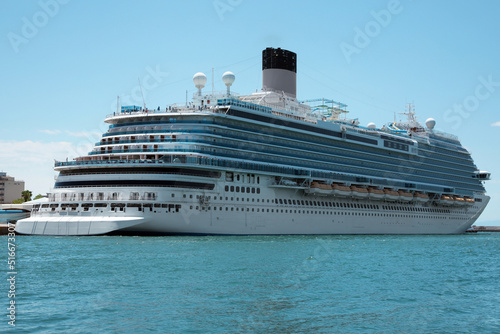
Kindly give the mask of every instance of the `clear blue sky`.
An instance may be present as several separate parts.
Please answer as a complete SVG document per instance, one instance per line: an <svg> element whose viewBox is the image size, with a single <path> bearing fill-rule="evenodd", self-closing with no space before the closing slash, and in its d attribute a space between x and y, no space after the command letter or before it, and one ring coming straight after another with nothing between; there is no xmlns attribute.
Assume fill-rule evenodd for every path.
<svg viewBox="0 0 500 334"><path fill-rule="evenodd" d="M492 172L493 180L485 185L493 199L479 222L500 221L498 214L500 203L500 152L498 144L500 137L500 46L497 35L500 30L500 1L432 1L428 0L364 1L201 0L197 1L102 1L52 0L30 1L5 0L0 2L1 70L0 93L2 104L0 127L0 170L25 181L27 188L36 193L46 193L54 183L53 159L62 160L86 153L106 128L104 117L115 110L117 94L125 101L142 104L138 87L138 78L143 82L146 104L151 107L185 101L186 89L191 97L195 89L192 83L192 75L200 70L210 77L206 88L211 90L211 72L214 67L216 91L224 89L220 76L229 69L237 76L232 90L245 94L261 88L261 50L267 47L282 47L298 53L298 94L301 99L324 97L345 102L353 117L358 117L361 123L375 122L379 126L394 119L394 112L403 112L406 103L413 102L422 121L429 117L436 118L438 129L458 135L472 154L479 169Z"/></svg>

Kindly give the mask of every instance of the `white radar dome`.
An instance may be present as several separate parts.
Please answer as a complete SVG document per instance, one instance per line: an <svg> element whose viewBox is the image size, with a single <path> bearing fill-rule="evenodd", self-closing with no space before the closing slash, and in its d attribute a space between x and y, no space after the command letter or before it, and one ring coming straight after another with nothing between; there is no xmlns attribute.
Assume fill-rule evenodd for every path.
<svg viewBox="0 0 500 334"><path fill-rule="evenodd" d="M431 118L428 118L425 123L428 129L433 130L436 124L436 123L435 119Z"/></svg>
<svg viewBox="0 0 500 334"><path fill-rule="evenodd" d="M234 83L235 79L235 74L229 71L228 71L223 74L222 79L224 83L226 86L230 86Z"/></svg>
<svg viewBox="0 0 500 334"><path fill-rule="evenodd" d="M372 129L376 129L376 124L372 122L370 123L368 123L367 128Z"/></svg>
<svg viewBox="0 0 500 334"><path fill-rule="evenodd" d="M193 77L193 81L195 85L195 87L199 89L200 90L204 87L207 81L207 78L205 74L200 72L197 72Z"/></svg>

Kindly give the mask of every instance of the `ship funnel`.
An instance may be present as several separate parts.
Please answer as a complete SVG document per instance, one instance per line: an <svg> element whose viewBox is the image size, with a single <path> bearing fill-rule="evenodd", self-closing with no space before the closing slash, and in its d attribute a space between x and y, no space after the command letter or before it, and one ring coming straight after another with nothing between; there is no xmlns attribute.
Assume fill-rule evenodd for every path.
<svg viewBox="0 0 500 334"><path fill-rule="evenodd" d="M264 91L269 91L282 92L296 99L296 82L297 60L297 55L293 52L279 48L267 48L263 51L262 56L263 84L262 86Z"/></svg>

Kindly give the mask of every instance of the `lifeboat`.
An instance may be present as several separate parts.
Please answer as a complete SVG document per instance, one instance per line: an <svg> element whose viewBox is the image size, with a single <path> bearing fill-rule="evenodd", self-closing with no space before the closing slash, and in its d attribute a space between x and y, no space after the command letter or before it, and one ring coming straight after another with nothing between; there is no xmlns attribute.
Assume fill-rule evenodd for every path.
<svg viewBox="0 0 500 334"><path fill-rule="evenodd" d="M379 189L371 188L369 189L368 190L369 194L369 198L375 200L383 200L385 196L384 191Z"/></svg>
<svg viewBox="0 0 500 334"><path fill-rule="evenodd" d="M368 190L364 188L353 186L350 187L351 193L351 195L356 198L367 198L369 195Z"/></svg>
<svg viewBox="0 0 500 334"><path fill-rule="evenodd" d="M459 196L454 196L454 204L458 206L465 206L466 204L466 202L464 198Z"/></svg>
<svg viewBox="0 0 500 334"><path fill-rule="evenodd" d="M346 197L351 195L351 190L350 188L346 186L342 186L337 184L333 184L332 187L332 193L336 196L342 197Z"/></svg>
<svg viewBox="0 0 500 334"><path fill-rule="evenodd" d="M439 203L446 206L450 206L454 205L454 201L453 197L445 195L442 195L439 200Z"/></svg>
<svg viewBox="0 0 500 334"><path fill-rule="evenodd" d="M405 191L399 191L398 193L400 197L400 200L403 201L408 202L413 200L413 194Z"/></svg>
<svg viewBox="0 0 500 334"><path fill-rule="evenodd" d="M429 196L420 192L415 192L414 195L414 199L418 202L427 202L429 200Z"/></svg>
<svg viewBox="0 0 500 334"><path fill-rule="evenodd" d="M387 201L395 201L399 200L400 197L398 192L392 190L384 189L385 199Z"/></svg>
<svg viewBox="0 0 500 334"><path fill-rule="evenodd" d="M313 195L324 196L331 194L332 190L331 186L326 184L324 184L317 182L312 182L310 188L305 190L305 192L306 192Z"/></svg>
<svg viewBox="0 0 500 334"><path fill-rule="evenodd" d="M475 200L471 198L465 197L464 200L466 205L473 205L475 202Z"/></svg>

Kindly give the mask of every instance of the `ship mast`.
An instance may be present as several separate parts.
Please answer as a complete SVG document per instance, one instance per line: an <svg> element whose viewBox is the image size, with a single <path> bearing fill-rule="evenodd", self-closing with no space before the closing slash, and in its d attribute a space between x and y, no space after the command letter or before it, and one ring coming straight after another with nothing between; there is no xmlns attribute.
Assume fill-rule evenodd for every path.
<svg viewBox="0 0 500 334"><path fill-rule="evenodd" d="M406 111L402 113L399 114L403 115L406 115L407 117L407 122L408 126L413 127L418 126L419 124L417 120L417 116L415 114L415 107L413 103L408 103L406 106Z"/></svg>

